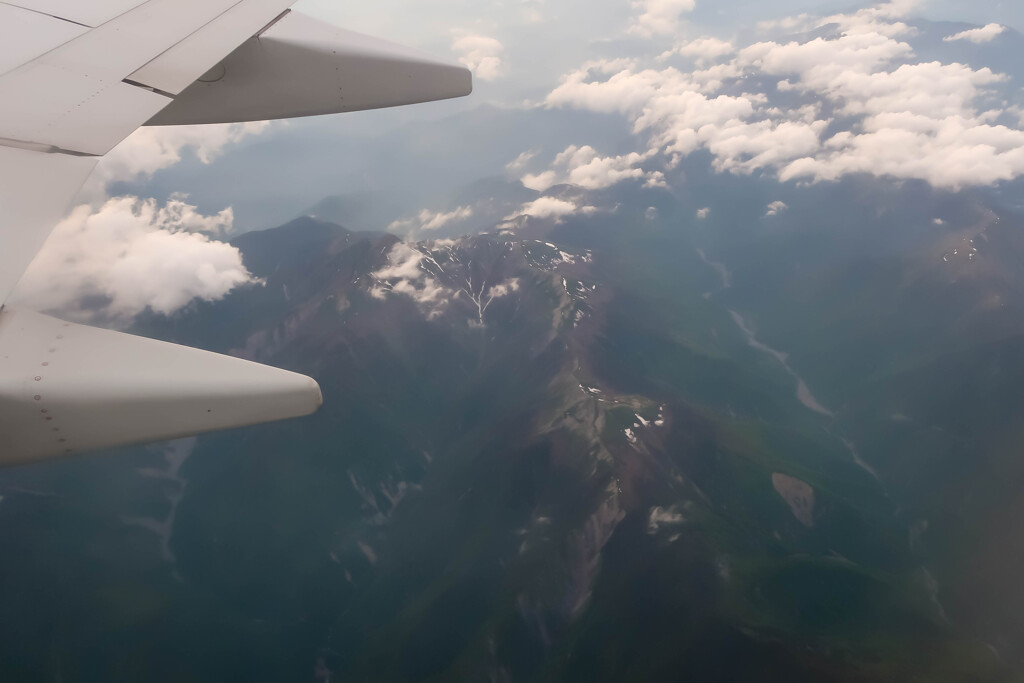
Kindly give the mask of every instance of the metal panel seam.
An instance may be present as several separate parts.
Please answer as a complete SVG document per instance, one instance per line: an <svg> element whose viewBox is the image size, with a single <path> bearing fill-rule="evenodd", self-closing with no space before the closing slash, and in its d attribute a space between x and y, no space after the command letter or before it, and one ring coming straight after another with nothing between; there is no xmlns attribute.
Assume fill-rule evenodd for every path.
<svg viewBox="0 0 1024 683"><path fill-rule="evenodd" d="M80 23L67 18L43 12L28 7L24 7L7 2L0 2L0 4L19 9L36 14L62 21L89 29L96 28L86 24Z"/></svg>

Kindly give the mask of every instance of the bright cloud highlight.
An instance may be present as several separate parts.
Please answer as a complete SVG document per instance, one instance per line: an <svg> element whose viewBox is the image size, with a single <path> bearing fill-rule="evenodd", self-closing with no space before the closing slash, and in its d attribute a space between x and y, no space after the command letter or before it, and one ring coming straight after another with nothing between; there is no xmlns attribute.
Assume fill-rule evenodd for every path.
<svg viewBox="0 0 1024 683"><path fill-rule="evenodd" d="M54 310L72 318L85 319L98 314L105 318L126 319L148 309L164 314L173 313L196 298L208 301L219 299L235 288L255 281L244 265L239 251L231 245L213 240L204 232L220 233L230 229L233 218L230 208L211 216L199 214L195 207L180 200L172 200L162 207L153 200L121 197L107 201L96 211L86 205L80 206L56 227L50 240L24 276L13 299L41 310Z"/></svg>
<svg viewBox="0 0 1024 683"><path fill-rule="evenodd" d="M691 12L695 6L695 0L634 0L632 5L641 12L634 20L629 28L629 32L636 35L647 37L658 35L670 35L677 31L682 15Z"/></svg>
<svg viewBox="0 0 1024 683"><path fill-rule="evenodd" d="M446 212L442 211L435 212L425 209L421 210L414 218L399 219L391 223L388 227L388 231L408 229L429 231L439 229L447 225L467 220L473 216L474 210L472 206L462 206Z"/></svg>
<svg viewBox="0 0 1024 683"><path fill-rule="evenodd" d="M473 71L475 76L485 81L494 81L503 75L505 66L501 56L504 51L502 43L493 37L471 34L456 38L453 42L452 49L458 56L460 62Z"/></svg>
<svg viewBox="0 0 1024 683"><path fill-rule="evenodd" d="M226 147L265 130L270 124L260 123L139 129L102 159L82 194L83 203L58 225L20 282L11 300L23 305L81 320L97 317L120 324L146 309L170 315L195 299L217 300L235 288L255 281L242 262L241 254L236 247L216 239L231 233L234 217L230 207L211 215L202 214L183 197L174 197L162 205L151 199L107 196L107 186L112 182L137 180L178 163L188 151L204 163L211 163Z"/></svg>
<svg viewBox="0 0 1024 683"><path fill-rule="evenodd" d="M764 41L733 49L729 43L715 39L693 40L658 58L663 64L680 55L700 61L696 70L674 66L646 67L638 60L594 60L569 73L546 98L546 106L619 114L632 121L633 129L648 145L633 158L645 161L664 154L670 168L697 150L709 151L715 170L739 174L772 173L782 181L831 182L851 173L926 181L938 188L956 190L969 185L990 185L1024 175L1024 132L1006 123L1014 109L1001 109L993 95L1008 79L992 70L957 63L919 62L909 41L916 30L903 21L913 3L891 2L849 13L814 19L805 15L792 20L828 29L814 38L784 42ZM572 173L586 165L562 158L549 172L524 177L524 183L541 187L557 181L571 182ZM637 165L618 157L605 161L620 173L638 173ZM962 39L980 39L997 31L993 24ZM718 57L726 60L709 66Z"/></svg>
<svg viewBox="0 0 1024 683"><path fill-rule="evenodd" d="M579 213L593 213L597 209L592 206L582 206L572 200L549 197L541 197L520 207L516 212L505 219L510 220L520 216L527 216L540 219L553 219L560 220L567 216Z"/></svg>
<svg viewBox="0 0 1024 683"><path fill-rule="evenodd" d="M964 31L944 38L943 40L947 42L965 40L977 44L989 43L1006 31L1006 27L996 23L992 23L983 27Z"/></svg>
<svg viewBox="0 0 1024 683"><path fill-rule="evenodd" d="M647 173L638 165L650 158L650 154L633 153L615 157L602 157L590 146L571 146L556 156L551 169L538 174L526 174L521 179L522 184L528 188L543 192L558 184L571 184L590 190L606 188L627 179L647 179L657 181L660 174Z"/></svg>

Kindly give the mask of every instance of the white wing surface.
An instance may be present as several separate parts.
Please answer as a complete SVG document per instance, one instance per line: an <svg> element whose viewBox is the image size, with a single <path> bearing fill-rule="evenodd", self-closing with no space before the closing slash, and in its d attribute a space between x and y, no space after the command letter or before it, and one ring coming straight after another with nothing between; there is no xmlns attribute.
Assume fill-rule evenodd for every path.
<svg viewBox="0 0 1024 683"><path fill-rule="evenodd" d="M175 438L212 430L277 419L284 415L304 415L317 410L321 401L318 385L310 378L238 359L176 345L69 323L29 311L7 310L0 318L0 340L6 342L0 360L0 448L8 464L22 458L56 456L110 445L112 434L123 443Z"/></svg>
<svg viewBox="0 0 1024 683"><path fill-rule="evenodd" d="M79 24L86 27L97 27L134 8L144 3L138 0L7 0L4 4L20 7L42 14L62 18L66 21Z"/></svg>
<svg viewBox="0 0 1024 683"><path fill-rule="evenodd" d="M99 159L142 124L212 123L312 115L391 106L468 95L472 87L469 71L396 45L336 29L288 10L289 0L0 0L0 301L2 305ZM225 357L116 333L69 325L33 312L0 309L0 465L117 445L154 440L308 414L321 404L319 388L310 378Z"/></svg>

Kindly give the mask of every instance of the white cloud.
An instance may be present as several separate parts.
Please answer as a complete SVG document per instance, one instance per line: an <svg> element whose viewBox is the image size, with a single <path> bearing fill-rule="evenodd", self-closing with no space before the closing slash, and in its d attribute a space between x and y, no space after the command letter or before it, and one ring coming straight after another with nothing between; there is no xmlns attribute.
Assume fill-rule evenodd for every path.
<svg viewBox="0 0 1024 683"><path fill-rule="evenodd" d="M715 157L714 164L716 170L747 174L764 168L777 166L790 160L817 151L820 146L820 135L828 124L824 120L808 124L798 121L786 121L778 122L766 119L752 123L729 122L710 130L708 135L697 136Z"/></svg>
<svg viewBox="0 0 1024 683"><path fill-rule="evenodd" d="M673 81L684 79L682 74L674 69L635 71L635 64L629 60L601 60L586 63L563 78L562 83L547 96L546 105L553 107L574 107L604 113L617 113L638 115L652 98L670 88Z"/></svg>
<svg viewBox="0 0 1024 683"><path fill-rule="evenodd" d="M774 201L767 205L764 217L775 216L785 211L789 208L785 202L781 201Z"/></svg>
<svg viewBox="0 0 1024 683"><path fill-rule="evenodd" d="M709 63L734 53L735 47L732 42L722 40L712 37L703 37L679 45L663 55L659 59L675 54L695 60L698 65Z"/></svg>
<svg viewBox="0 0 1024 683"><path fill-rule="evenodd" d="M552 218L559 219L577 213L592 213L596 211L596 207L588 206L581 206L574 201L552 197L541 197L520 207L516 212L505 219L509 220L521 216L528 216L541 219Z"/></svg>
<svg viewBox="0 0 1024 683"><path fill-rule="evenodd" d="M641 12L633 21L628 30L633 34L648 37L656 35L669 35L675 32L678 28L681 16L693 10L695 6L695 0L633 0L632 5Z"/></svg>
<svg viewBox="0 0 1024 683"><path fill-rule="evenodd" d="M458 56L460 62L472 70L479 79L486 81L492 81L502 76L505 70L505 66L501 56L505 49L502 43L495 38L481 35L472 34L462 36L455 39L452 44L452 49Z"/></svg>
<svg viewBox="0 0 1024 683"><path fill-rule="evenodd" d="M102 158L90 180L87 195L92 198L105 197L107 185L114 182L138 180L178 163L186 151L191 151L202 163L207 164L215 160L225 148L246 138L266 131L272 124L268 122L253 122L237 124L189 126L141 127Z"/></svg>
<svg viewBox="0 0 1024 683"><path fill-rule="evenodd" d="M204 232L220 233L230 229L233 218L230 208L212 216L205 216L181 200L172 200L162 207L153 200L122 197L109 200L95 211L87 205L80 206L55 228L53 236L25 274L12 300L37 309L55 311L70 317L84 319L98 313L104 317L125 319L149 308L159 313L170 314L197 298L209 301L221 298L235 287L255 281L244 266L240 252L232 245L211 239ZM90 311L82 307L84 299L93 299Z"/></svg>
<svg viewBox="0 0 1024 683"><path fill-rule="evenodd" d="M810 87L823 85L847 72L868 73L898 58L908 57L914 53L910 45L878 33L859 33L855 34L845 34L833 39L817 38L804 43L792 42L782 44L774 42L758 42L741 50L738 61L741 66L774 75L798 74Z"/></svg>
<svg viewBox="0 0 1024 683"><path fill-rule="evenodd" d="M591 68L585 67L566 78L547 98L548 106L572 106L599 111L617 111L633 119L635 132L649 132L649 153L667 153L674 163L702 147L710 149L716 154L716 165L723 170L750 172L785 155L791 158L802 156L815 146L822 124L764 119L753 124L746 121L754 116L762 98L753 96L709 95L701 92L702 86L689 75L674 69L634 71L630 66L602 80L594 80Z"/></svg>
<svg viewBox="0 0 1024 683"><path fill-rule="evenodd" d="M990 185L1024 175L1024 132L1003 127L980 124L975 120L956 116L940 119L906 113L876 116L863 134L840 133L827 142L822 154L794 161L780 172L780 179L809 178L815 180L834 180L849 173L864 173L902 178L917 178L925 180L935 186L955 190L967 185Z"/></svg>
<svg viewBox="0 0 1024 683"><path fill-rule="evenodd" d="M709 216L711 211L710 207L704 207L696 211L695 215L698 220L705 220Z"/></svg>
<svg viewBox="0 0 1024 683"><path fill-rule="evenodd" d="M819 18L815 23L833 27L829 37L783 43L764 41L740 48L729 61L688 73L672 68L644 68L638 61L591 61L569 73L545 100L548 107L569 107L624 115L648 141L644 159L667 154L670 166L699 149L709 151L717 171L746 174L771 171L782 180L830 181L852 173L928 181L935 186L953 190L969 185L988 185L1024 175L1024 131L999 123L1020 112L1011 106L985 108L995 87L1007 82L1003 75L957 63L917 62L909 40L915 31L900 20L914 5L910 2L890 2L851 13ZM692 42L679 49L694 55L725 53L726 44ZM527 180L542 185L568 175L555 169ZM791 23L811 21L809 17L796 17Z"/></svg>
<svg viewBox="0 0 1024 683"><path fill-rule="evenodd" d="M421 265L425 257L423 253L403 242L397 242L388 253L388 266L371 274L379 281L370 291L371 296L380 299L385 299L389 293L406 296L416 302L427 317L431 319L440 316L454 292L445 287L428 273Z"/></svg>
<svg viewBox="0 0 1024 683"><path fill-rule="evenodd" d="M470 206L462 206L448 212L444 212L432 213L428 211L421 211L419 218L422 223L421 228L424 230L434 230L453 222L464 221L473 216L473 208Z"/></svg>
<svg viewBox="0 0 1024 683"><path fill-rule="evenodd" d="M519 155L516 159L510 162L506 166L506 170L512 173L518 173L523 171L536 156L539 151L537 150L527 150Z"/></svg>
<svg viewBox="0 0 1024 683"><path fill-rule="evenodd" d="M119 323L148 308L169 315L195 299L212 300L221 298L235 287L255 281L244 266L238 249L216 239L232 231L233 215L231 207L212 215L202 215L181 196L174 196L161 206L152 200L129 197L108 198L107 186L114 182L139 180L179 162L187 151L209 164L228 146L265 130L272 124L260 122L242 124L140 128L102 159L80 195L81 205L56 227L19 284L11 299L33 308L51 311L80 320L96 317Z"/></svg>
<svg viewBox="0 0 1024 683"><path fill-rule="evenodd" d="M373 277L383 280L398 279L420 279L424 274L420 267L420 263L423 259L423 254L402 242L397 242L388 253L388 266L378 271L371 273Z"/></svg>
<svg viewBox="0 0 1024 683"><path fill-rule="evenodd" d="M451 223L464 221L472 217L474 213L473 206L460 206L448 212L439 211L435 212L425 209L421 210L414 218L399 219L391 223L388 227L389 231L406 229L435 230Z"/></svg>
<svg viewBox="0 0 1024 683"><path fill-rule="evenodd" d="M658 171L648 172L643 186L646 188L667 188L668 184L664 173Z"/></svg>
<svg viewBox="0 0 1024 683"><path fill-rule="evenodd" d="M982 44L990 42L1006 31L1006 27L996 23L991 23L983 27L967 30L945 37L943 40L947 42L965 40L977 44Z"/></svg>
<svg viewBox="0 0 1024 683"><path fill-rule="evenodd" d="M645 179L657 181L661 174L649 174L637 165L647 160L651 155L635 153L614 157L602 157L590 146L571 146L556 156L552 168L539 174L525 174L520 181L525 187L542 192L558 184L571 184L590 190L607 188L626 179Z"/></svg>
<svg viewBox="0 0 1024 683"><path fill-rule="evenodd" d="M685 518L676 509L674 505L667 508L663 508L659 506L650 508L647 530L647 533L652 535L656 533L662 525L676 526L685 523Z"/></svg>
<svg viewBox="0 0 1024 683"><path fill-rule="evenodd" d="M917 31L905 23L893 20L906 17L911 9L918 4L915 0L904 2L896 1L859 10L851 14L839 14L826 17L819 21L819 26L835 24L844 35L868 34L876 34L892 37L912 34Z"/></svg>
<svg viewBox="0 0 1024 683"><path fill-rule="evenodd" d="M934 62L900 65L891 71L886 68L894 59L912 56L911 46L876 34L843 37L836 40L817 39L808 43L780 45L772 43L754 45L741 52L740 60L770 75L796 77L796 82L784 81L784 88L825 96L835 102L844 114L876 114L908 112L937 117L973 113L973 101L986 87L1005 79L986 68L976 71L965 65Z"/></svg>
<svg viewBox="0 0 1024 683"><path fill-rule="evenodd" d="M520 287L519 278L512 278L499 284L493 286L488 290L487 295L489 299L501 298L519 290Z"/></svg>

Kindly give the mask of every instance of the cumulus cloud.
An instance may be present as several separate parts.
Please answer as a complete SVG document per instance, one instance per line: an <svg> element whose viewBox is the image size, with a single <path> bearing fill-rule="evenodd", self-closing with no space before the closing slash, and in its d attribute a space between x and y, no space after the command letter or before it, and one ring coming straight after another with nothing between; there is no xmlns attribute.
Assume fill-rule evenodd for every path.
<svg viewBox="0 0 1024 683"><path fill-rule="evenodd" d="M396 220L388 226L388 231L405 229L422 230L436 230L449 224L464 221L472 217L474 213L473 206L460 206L448 212L441 211L435 212L425 209L421 210L415 217Z"/></svg>
<svg viewBox="0 0 1024 683"><path fill-rule="evenodd" d="M518 173L523 171L538 154L538 150L528 150L518 155L518 157L506 165L506 170L512 173Z"/></svg>
<svg viewBox="0 0 1024 683"><path fill-rule="evenodd" d="M572 200L553 197L541 197L520 207L517 211L506 218L507 221L520 216L528 216L543 219L553 218L559 220L567 216L579 213L593 213L597 209L592 206L583 206Z"/></svg>
<svg viewBox="0 0 1024 683"><path fill-rule="evenodd" d="M509 295L510 293L518 291L520 287L519 278L512 278L493 286L486 292L489 299L501 298Z"/></svg>
<svg viewBox="0 0 1024 683"><path fill-rule="evenodd" d="M633 179L644 179L657 183L661 177L660 172L648 173L637 166L650 158L650 154L631 153L626 155L613 157L602 157L590 146L571 146L556 156L551 169L538 174L526 174L521 179L523 186L542 192L558 184L571 184L591 190L606 188L624 180Z"/></svg>
<svg viewBox="0 0 1024 683"><path fill-rule="evenodd" d="M918 62L909 41L916 32L902 20L914 3L904 1L885 3L850 13L818 18L802 17L793 20L830 27L827 36L785 42L761 41L727 53L727 45L693 40L673 52L729 56L725 62L686 73L675 68L650 68L635 60L592 61L569 73L546 98L546 105L620 114L632 121L634 131L647 139L647 149L639 154L644 160L666 154L670 166L698 150L710 152L715 170L739 174L772 173L782 180L831 181L852 173L927 181L937 187L955 190L967 185L988 185L1024 175L1024 132L1005 123L1013 107L993 108L986 104L1006 78L990 70L957 63ZM526 180L542 184L569 175L556 169Z"/></svg>
<svg viewBox="0 0 1024 683"><path fill-rule="evenodd" d="M977 44L982 44L990 42L1005 32L1006 27L996 23L991 23L983 27L967 30L945 37L943 40L947 42L965 40Z"/></svg>
<svg viewBox="0 0 1024 683"><path fill-rule="evenodd" d="M426 273L420 267L423 257L422 253L402 242L397 242L388 253L388 266L372 273L373 277L384 280L397 279L419 279Z"/></svg>
<svg viewBox="0 0 1024 683"><path fill-rule="evenodd" d="M691 12L695 6L695 0L634 0L632 4L640 13L633 21L628 29L630 33L646 37L658 35L671 35L677 30L682 15Z"/></svg>
<svg viewBox="0 0 1024 683"><path fill-rule="evenodd" d="M835 24L842 33L850 35L873 33L893 37L912 34L916 31L898 19L907 17L910 12L921 4L918 0L891 0L893 1L865 8L853 13L836 14L824 18L818 22L818 26Z"/></svg>
<svg viewBox="0 0 1024 683"><path fill-rule="evenodd" d="M208 301L219 299L236 287L254 282L235 246L211 239L206 233L219 233L230 229L233 218L230 208L211 216L201 214L192 206L177 198L160 207L155 200L122 197L109 200L96 211L87 205L80 206L55 228L53 235L20 282L13 300L33 308L58 312L69 317L84 319L98 314L106 318L124 319L148 309L169 315L197 298Z"/></svg>
<svg viewBox="0 0 1024 683"><path fill-rule="evenodd" d="M734 53L735 47L732 42L722 40L712 37L704 37L680 44L673 49L663 54L660 59L664 59L672 55L678 55L692 59L699 65L710 63Z"/></svg>
<svg viewBox="0 0 1024 683"><path fill-rule="evenodd" d="M767 205L764 216L766 217L775 216L785 211L789 208L785 202L781 201L774 201Z"/></svg>
<svg viewBox="0 0 1024 683"><path fill-rule="evenodd" d="M452 44L452 49L458 56L460 62L472 70L477 78L486 81L492 81L504 75L505 66L502 57L504 50L502 43L495 38L481 35L471 34L455 38Z"/></svg>
<svg viewBox="0 0 1024 683"><path fill-rule="evenodd" d="M702 147L713 151L718 169L749 172L787 156L801 156L816 147L823 123L764 119L750 122L762 100L748 95L711 95L703 93L701 84L675 68L638 70L628 67L602 80L594 78L593 67L585 67L567 77L547 98L548 106L571 106L599 111L622 113L633 120L635 132L649 134L650 152L669 154L672 164Z"/></svg>
<svg viewBox="0 0 1024 683"><path fill-rule="evenodd" d="M20 282L11 300L32 308L46 310L83 321L95 317L119 324L147 309L164 314L173 313L195 299L218 300L234 288L255 281L244 266L239 249L217 239L229 233L234 225L231 207L211 215L201 214L180 195L162 204L150 199L107 196L109 183L137 180L178 163L186 153L192 153L203 163L210 163L228 146L265 130L270 124L264 122L228 125L140 128L102 159L80 196L81 203L55 229Z"/></svg>
<svg viewBox="0 0 1024 683"><path fill-rule="evenodd" d="M369 290L372 297L384 300L390 294L405 296L416 302L427 317L431 319L441 315L453 293L429 274L421 265L426 256L420 251L402 242L397 242L388 253L388 266L371 274L378 282Z"/></svg>
<svg viewBox="0 0 1024 683"><path fill-rule="evenodd" d="M179 163L186 152L191 152L204 164L212 163L227 147L246 138L266 131L272 124L268 122L252 122L238 124L155 127L141 127L101 159L89 183L88 197L105 196L106 187L112 182L137 180Z"/></svg>
<svg viewBox="0 0 1024 683"><path fill-rule="evenodd" d="M863 134L841 133L829 140L820 155L794 161L781 171L779 179L808 178L815 180L834 180L849 173L860 173L926 180L934 186L956 190L966 185L990 185L1015 178L1024 173L1024 132L1003 127L980 124L977 120L954 116L943 119L937 119L906 113L876 117Z"/></svg>

